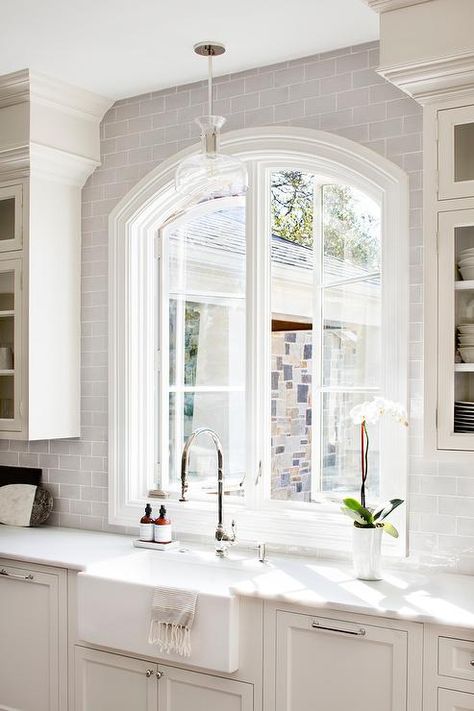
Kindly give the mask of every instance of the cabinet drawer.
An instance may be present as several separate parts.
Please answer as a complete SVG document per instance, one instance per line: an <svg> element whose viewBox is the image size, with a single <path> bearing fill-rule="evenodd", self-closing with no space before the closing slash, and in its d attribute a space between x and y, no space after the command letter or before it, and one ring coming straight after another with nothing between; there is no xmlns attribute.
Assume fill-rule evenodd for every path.
<svg viewBox="0 0 474 711"><path fill-rule="evenodd" d="M469 680L474 682L474 642L464 640L442 637L438 637L438 671L441 676L453 677L453 678Z"/></svg>
<svg viewBox="0 0 474 711"><path fill-rule="evenodd" d="M474 711L474 694L472 694L444 689L438 689L438 707L437 711Z"/></svg>

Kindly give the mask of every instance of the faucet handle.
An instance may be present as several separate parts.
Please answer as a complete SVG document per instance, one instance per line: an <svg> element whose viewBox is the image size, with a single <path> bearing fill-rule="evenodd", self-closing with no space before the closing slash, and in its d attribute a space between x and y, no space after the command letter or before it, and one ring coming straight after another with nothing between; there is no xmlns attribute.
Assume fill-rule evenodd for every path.
<svg viewBox="0 0 474 711"><path fill-rule="evenodd" d="M258 558L259 562L264 563L266 562L266 544L263 542L259 542L256 546L258 553Z"/></svg>
<svg viewBox="0 0 474 711"><path fill-rule="evenodd" d="M235 542L236 540L236 523L234 519L233 519L231 523L231 530L232 532L230 538L231 542Z"/></svg>

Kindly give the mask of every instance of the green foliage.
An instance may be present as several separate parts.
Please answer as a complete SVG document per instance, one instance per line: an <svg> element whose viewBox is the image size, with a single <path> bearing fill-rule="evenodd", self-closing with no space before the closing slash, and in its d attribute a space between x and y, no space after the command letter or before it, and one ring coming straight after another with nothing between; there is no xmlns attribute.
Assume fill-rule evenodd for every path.
<svg viewBox="0 0 474 711"><path fill-rule="evenodd" d="M384 520L393 510L402 504L404 500L398 499L393 499L374 510L367 507L363 507L356 499L348 497L343 500L344 506L340 509L353 520L356 527L367 528L372 528L381 527L387 533L395 538L398 538L398 531L392 524Z"/></svg>
<svg viewBox="0 0 474 711"><path fill-rule="evenodd" d="M392 511L403 503L403 500L399 499L393 499L388 502L380 507L376 509L373 516L374 520L382 520L386 518Z"/></svg>
<svg viewBox="0 0 474 711"><path fill-rule="evenodd" d="M378 270L380 247L378 237L378 218L368 203L364 206L358 205L356 191L347 186L335 185L327 185L323 187L324 195L324 220L324 248L325 256L331 256L373 270ZM313 243L314 191L314 176L300 171L287 171L273 172L271 187L272 229L273 233L303 246L312 247Z"/></svg>
<svg viewBox="0 0 474 711"><path fill-rule="evenodd" d="M313 245L313 194L314 176L298 171L280 171L272 174L271 193L272 215L272 229L273 233L299 244L309 247Z"/></svg>

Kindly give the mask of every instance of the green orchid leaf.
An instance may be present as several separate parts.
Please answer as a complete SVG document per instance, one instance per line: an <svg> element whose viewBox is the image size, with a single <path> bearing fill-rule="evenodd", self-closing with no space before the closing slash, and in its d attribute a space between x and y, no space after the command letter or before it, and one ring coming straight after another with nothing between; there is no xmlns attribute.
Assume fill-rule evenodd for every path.
<svg viewBox="0 0 474 711"><path fill-rule="evenodd" d="M370 511L364 507L355 499L350 497L343 499L343 502L347 508L358 513L365 523L369 524L373 524L373 517Z"/></svg>
<svg viewBox="0 0 474 711"><path fill-rule="evenodd" d="M359 513L346 507L341 507L341 511L345 514L351 518L357 523L362 526L366 525L366 521L361 517Z"/></svg>
<svg viewBox="0 0 474 711"><path fill-rule="evenodd" d="M391 523L387 522L386 521L383 525L383 530L388 534L395 538L399 538L399 534L397 530Z"/></svg>
<svg viewBox="0 0 474 711"><path fill-rule="evenodd" d="M377 508L373 515L374 520L383 520L399 506L405 502L400 499L393 499Z"/></svg>

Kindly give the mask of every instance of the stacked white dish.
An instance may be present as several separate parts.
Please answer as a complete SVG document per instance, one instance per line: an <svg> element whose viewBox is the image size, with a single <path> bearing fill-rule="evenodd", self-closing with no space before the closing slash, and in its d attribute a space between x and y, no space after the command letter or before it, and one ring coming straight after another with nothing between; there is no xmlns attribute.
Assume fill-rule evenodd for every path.
<svg viewBox="0 0 474 711"><path fill-rule="evenodd" d="M474 432L474 402L462 401L455 401L454 408L454 432Z"/></svg>
<svg viewBox="0 0 474 711"><path fill-rule="evenodd" d="M468 363L474 362L474 323L458 324L458 348L463 362Z"/></svg>
<svg viewBox="0 0 474 711"><path fill-rule="evenodd" d="M474 248L468 248L460 251L457 264L460 272L462 276L463 280L474 280Z"/></svg>

